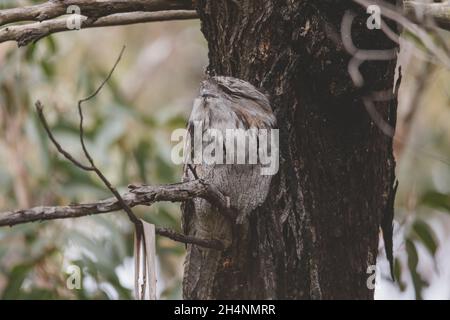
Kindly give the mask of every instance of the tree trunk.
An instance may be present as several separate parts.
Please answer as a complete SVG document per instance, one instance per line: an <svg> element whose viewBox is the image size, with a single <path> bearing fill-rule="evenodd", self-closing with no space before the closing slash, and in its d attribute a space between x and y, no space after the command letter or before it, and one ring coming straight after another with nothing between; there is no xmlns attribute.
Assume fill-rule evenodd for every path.
<svg viewBox="0 0 450 320"><path fill-rule="evenodd" d="M367 61L360 68L365 82L362 88L355 87L349 75L348 66L351 56L342 45L340 29L344 13L349 9L357 14L352 31L352 38L357 48L370 49L393 49L396 45L379 30L370 30L365 26L368 16L363 8L349 1L285 0L198 0L196 4L201 18L203 32L209 44L209 72L213 75L228 75L246 80L268 94L280 128L280 170L272 181L270 193L264 205L252 212L248 234L244 237L235 239L232 247L220 256L219 268L199 270L207 273L208 280L200 285L209 287L200 289L193 279L185 279L184 297L190 299L373 299L373 291L367 287L368 266L376 264L380 226L383 222L392 223L392 202L395 192L393 187L395 163L392 150L392 138L384 134L374 122L364 106L363 98L376 91L393 91L396 61ZM387 123L395 128L396 96L395 91L393 99L377 102L375 108Z"/></svg>

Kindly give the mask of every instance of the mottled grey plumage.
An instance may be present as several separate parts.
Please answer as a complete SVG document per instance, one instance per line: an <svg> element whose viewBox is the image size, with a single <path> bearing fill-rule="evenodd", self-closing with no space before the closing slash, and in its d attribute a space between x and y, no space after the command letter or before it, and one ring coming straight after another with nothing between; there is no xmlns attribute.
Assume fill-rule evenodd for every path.
<svg viewBox="0 0 450 320"><path fill-rule="evenodd" d="M192 136L194 121L202 121L204 131L209 128L219 129L225 138L225 129L271 129L276 127L276 120L272 112L268 98L249 83L235 78L219 76L210 78L202 82L199 96L195 101L189 121L188 130ZM238 220L241 236L248 231L248 216L255 208L263 203L268 193L271 180L271 175L261 175L261 164L209 164L192 165L198 177L214 185L222 192L230 198L230 203L238 212ZM213 238L222 240L228 247L232 242L232 224L204 199L195 199L184 204L182 209L183 213L182 221L184 232L189 235L207 239ZM189 245L185 265L185 271L184 290L185 296L205 296L202 291L212 289L210 282L215 280L208 278L216 272L204 272L209 268L218 268L222 253L216 251ZM190 169L186 166L184 170L184 180L193 180L194 176ZM185 148L185 153L192 153L192 146L188 143Z"/></svg>

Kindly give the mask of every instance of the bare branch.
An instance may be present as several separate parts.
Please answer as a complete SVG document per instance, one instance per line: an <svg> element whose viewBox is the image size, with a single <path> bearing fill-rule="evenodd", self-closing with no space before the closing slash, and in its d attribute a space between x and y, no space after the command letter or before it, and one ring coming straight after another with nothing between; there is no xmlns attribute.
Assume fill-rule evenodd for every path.
<svg viewBox="0 0 450 320"><path fill-rule="evenodd" d="M221 214L232 221L235 221L237 214L235 209L230 204L229 198L221 193L215 186L200 179L192 181L179 184L169 185L165 187L176 186L180 186L175 193L169 189L160 191L155 197L155 201L185 201L194 198L202 198L206 200L218 209ZM154 187L145 185L139 186L130 185L129 187L131 192L137 195L145 195L151 193ZM195 184L195 187L187 187L191 184ZM181 186L186 186L186 188L182 188ZM178 200L180 196L182 200Z"/></svg>
<svg viewBox="0 0 450 320"><path fill-rule="evenodd" d="M68 7L74 5L79 7L82 15L94 19L112 14L139 11L149 12L169 10L192 10L192 2L188 0L111 0L103 1L81 0L53 0L41 4L30 6L8 9L0 11L0 26L10 23L28 21L42 21L47 20L67 14Z"/></svg>
<svg viewBox="0 0 450 320"><path fill-rule="evenodd" d="M214 187L201 180L158 186L129 186L130 191L123 194L121 197L128 207L132 208L141 205L146 206L150 206L154 203L163 201L178 202L186 201L195 198L202 198L209 201L219 208L225 208L229 210L227 201L225 196ZM28 209L9 211L0 213L0 227L7 226L12 226L27 223L41 221L61 219L75 218L118 211L123 208L116 197L112 197L101 201L82 204L76 204L65 206L41 206ZM162 228L158 234L165 236L177 241L183 236L167 229ZM187 243L194 243L190 236L180 242ZM217 241L213 241L215 246L217 249ZM201 242L206 240L194 238Z"/></svg>
<svg viewBox="0 0 450 320"><path fill-rule="evenodd" d="M169 229L165 228L156 228L156 234L161 235L159 236L164 236L175 241L187 244L194 244L199 246L217 250L221 251L225 249L225 245L222 241L215 239L202 239L190 236L180 234Z"/></svg>
<svg viewBox="0 0 450 320"><path fill-rule="evenodd" d="M176 10L175 11L143 12L122 13L109 15L96 19L90 18L84 19L80 19L81 26L81 30L90 28L114 26L153 22L173 20L177 20L196 19L198 16L196 12L192 10ZM42 22L20 25L15 25L6 27L0 30L0 43L10 41L16 41L19 47L27 45L51 34L67 31L79 31L67 29L67 18L59 18Z"/></svg>

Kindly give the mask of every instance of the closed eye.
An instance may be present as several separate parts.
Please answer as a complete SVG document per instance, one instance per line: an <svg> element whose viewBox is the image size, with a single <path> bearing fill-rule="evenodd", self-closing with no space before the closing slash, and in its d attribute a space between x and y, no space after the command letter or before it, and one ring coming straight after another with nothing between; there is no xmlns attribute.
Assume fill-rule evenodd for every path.
<svg viewBox="0 0 450 320"><path fill-rule="evenodd" d="M206 93L202 94L202 97L205 98L218 98L218 96L214 94L209 93Z"/></svg>

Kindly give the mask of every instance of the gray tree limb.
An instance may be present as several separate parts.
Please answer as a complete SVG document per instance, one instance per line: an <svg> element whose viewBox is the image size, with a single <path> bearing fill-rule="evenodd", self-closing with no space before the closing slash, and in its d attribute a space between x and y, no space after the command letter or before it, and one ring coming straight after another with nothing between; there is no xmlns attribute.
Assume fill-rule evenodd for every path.
<svg viewBox="0 0 450 320"><path fill-rule="evenodd" d="M109 0L105 1L79 0L51 0L44 3L36 5L0 10L0 26L10 23L28 21L42 21L47 20L67 14L67 8L73 5L77 6L81 9L81 14L87 17L96 18L109 15L116 13L122 13L138 11L148 11L181 10L187 10L192 9L192 2L188 0Z"/></svg>
<svg viewBox="0 0 450 320"><path fill-rule="evenodd" d="M166 201L175 202L185 201L194 198L202 198L209 201L223 211L231 210L226 197L218 190L213 186L201 180L196 180L187 182L156 186L139 186L129 185L129 191L121 196L129 207L135 207L139 205L149 206L156 202ZM65 206L41 206L28 209L9 211L0 213L0 227L5 226L12 226L31 222L60 219L74 218L117 211L122 209L117 199L113 197L101 201L82 204L76 204Z"/></svg>
<svg viewBox="0 0 450 320"><path fill-rule="evenodd" d="M175 10L173 11L143 12L119 13L97 18L97 19L81 16L81 29L124 25L172 20L177 20L196 19L198 16L194 10ZM19 47L27 45L51 34L67 31L78 31L67 29L67 18L58 18L29 24L8 26L0 30L0 43L8 41L16 41Z"/></svg>
<svg viewBox="0 0 450 320"><path fill-rule="evenodd" d="M218 190L213 186L201 180L157 186L139 186L129 185L129 191L123 194L122 198L129 208L141 205L150 206L156 202L164 201L179 202L199 197L209 201L223 212L228 212L232 210L226 197ZM82 204L76 204L64 206L42 206L20 210L8 211L0 213L0 227L17 225L32 222L61 219L74 218L117 211L123 208L116 197L112 197L101 201ZM168 237L176 241L196 244L206 247L222 250L223 246L220 241L211 239L202 239L181 235L169 229L163 228L157 228L157 234Z"/></svg>

